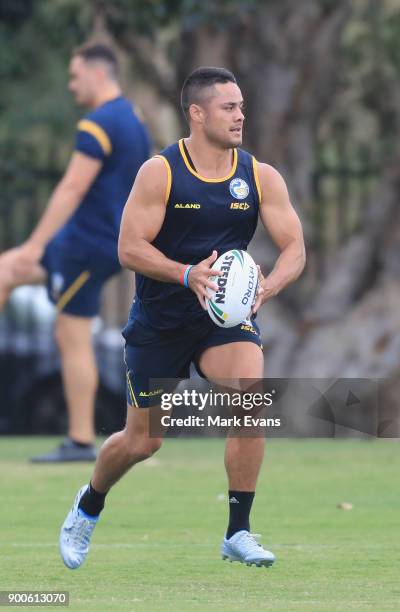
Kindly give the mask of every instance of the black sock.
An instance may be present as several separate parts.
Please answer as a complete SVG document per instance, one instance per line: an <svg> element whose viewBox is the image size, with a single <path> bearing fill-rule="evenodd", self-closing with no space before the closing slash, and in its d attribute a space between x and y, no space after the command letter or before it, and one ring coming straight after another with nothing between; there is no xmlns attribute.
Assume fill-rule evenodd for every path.
<svg viewBox="0 0 400 612"><path fill-rule="evenodd" d="M78 507L80 508L87 514L94 517L98 516L104 507L105 499L107 493L103 493L97 492L92 486L90 482L88 488L82 496L79 502Z"/></svg>
<svg viewBox="0 0 400 612"><path fill-rule="evenodd" d="M226 535L227 540L228 539L237 532L241 530L245 530L250 531L249 517L255 493L256 492L251 492L235 491L229 490L229 523Z"/></svg>

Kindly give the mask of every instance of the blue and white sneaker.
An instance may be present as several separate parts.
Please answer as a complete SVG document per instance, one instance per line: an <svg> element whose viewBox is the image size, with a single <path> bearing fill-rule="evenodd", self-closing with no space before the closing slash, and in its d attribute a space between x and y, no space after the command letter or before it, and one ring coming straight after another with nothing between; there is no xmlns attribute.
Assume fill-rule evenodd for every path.
<svg viewBox="0 0 400 612"><path fill-rule="evenodd" d="M276 559L273 553L265 549L258 543L256 538L260 537L259 534L252 534L245 530L237 531L230 539L224 538L221 548L222 560L229 559L230 562L237 561L251 565L255 565L259 567L263 566L268 567L272 565Z"/></svg>
<svg viewBox="0 0 400 612"><path fill-rule="evenodd" d="M69 569L75 569L81 566L85 560L89 551L89 542L95 526L99 518L90 516L77 507L82 496L89 486L85 484L79 491L75 499L74 504L63 524L60 533L59 543L60 547L60 553L64 563Z"/></svg>

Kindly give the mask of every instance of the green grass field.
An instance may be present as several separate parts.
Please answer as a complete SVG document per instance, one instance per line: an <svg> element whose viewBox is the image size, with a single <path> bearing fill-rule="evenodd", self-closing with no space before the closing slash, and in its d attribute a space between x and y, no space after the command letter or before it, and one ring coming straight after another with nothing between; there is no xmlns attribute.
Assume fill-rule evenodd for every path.
<svg viewBox="0 0 400 612"><path fill-rule="evenodd" d="M156 457L133 469L111 493L94 537L89 559L81 569L73 571L64 568L58 554L58 531L79 486L89 480L91 465L28 465L27 457L51 448L55 439L25 438L0 438L1 503L0 508L0 590L66 590L70 592L70 608L74 610L186 610L392 610L400 609L399 554L399 447L397 441L272 441L268 445L252 516L252 530L263 534L263 543L277 555L278 561L271 570L224 562L219 558L219 544L226 525L226 500L220 500L226 489L223 465L223 440L168 440ZM349 511L337 509L337 503L349 501L355 506Z"/></svg>

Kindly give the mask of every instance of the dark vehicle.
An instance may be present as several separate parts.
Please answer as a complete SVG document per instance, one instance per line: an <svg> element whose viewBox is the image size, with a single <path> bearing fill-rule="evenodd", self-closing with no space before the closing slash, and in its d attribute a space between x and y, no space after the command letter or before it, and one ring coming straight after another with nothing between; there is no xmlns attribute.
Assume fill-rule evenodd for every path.
<svg viewBox="0 0 400 612"><path fill-rule="evenodd" d="M60 371L60 362L53 332L55 313L53 305L48 301L45 289L41 287L21 287L13 292L7 307L0 317L0 434L65 434L67 427L67 418ZM106 328L100 318L94 320L94 338L100 381L96 402L96 431L101 434L108 434L121 428L124 424L126 408L125 393L125 374L123 358L123 340L120 329Z"/></svg>

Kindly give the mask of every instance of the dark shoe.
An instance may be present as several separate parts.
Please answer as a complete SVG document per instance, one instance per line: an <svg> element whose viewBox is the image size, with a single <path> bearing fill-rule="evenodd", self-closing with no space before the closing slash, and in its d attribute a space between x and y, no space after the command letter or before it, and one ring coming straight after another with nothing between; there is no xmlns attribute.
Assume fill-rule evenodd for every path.
<svg viewBox="0 0 400 612"><path fill-rule="evenodd" d="M80 462L89 461L96 461L97 453L96 447L92 445L85 447L78 445L70 439L66 439L53 451L49 453L37 456L31 458L30 461L34 463L49 463L82 461Z"/></svg>

